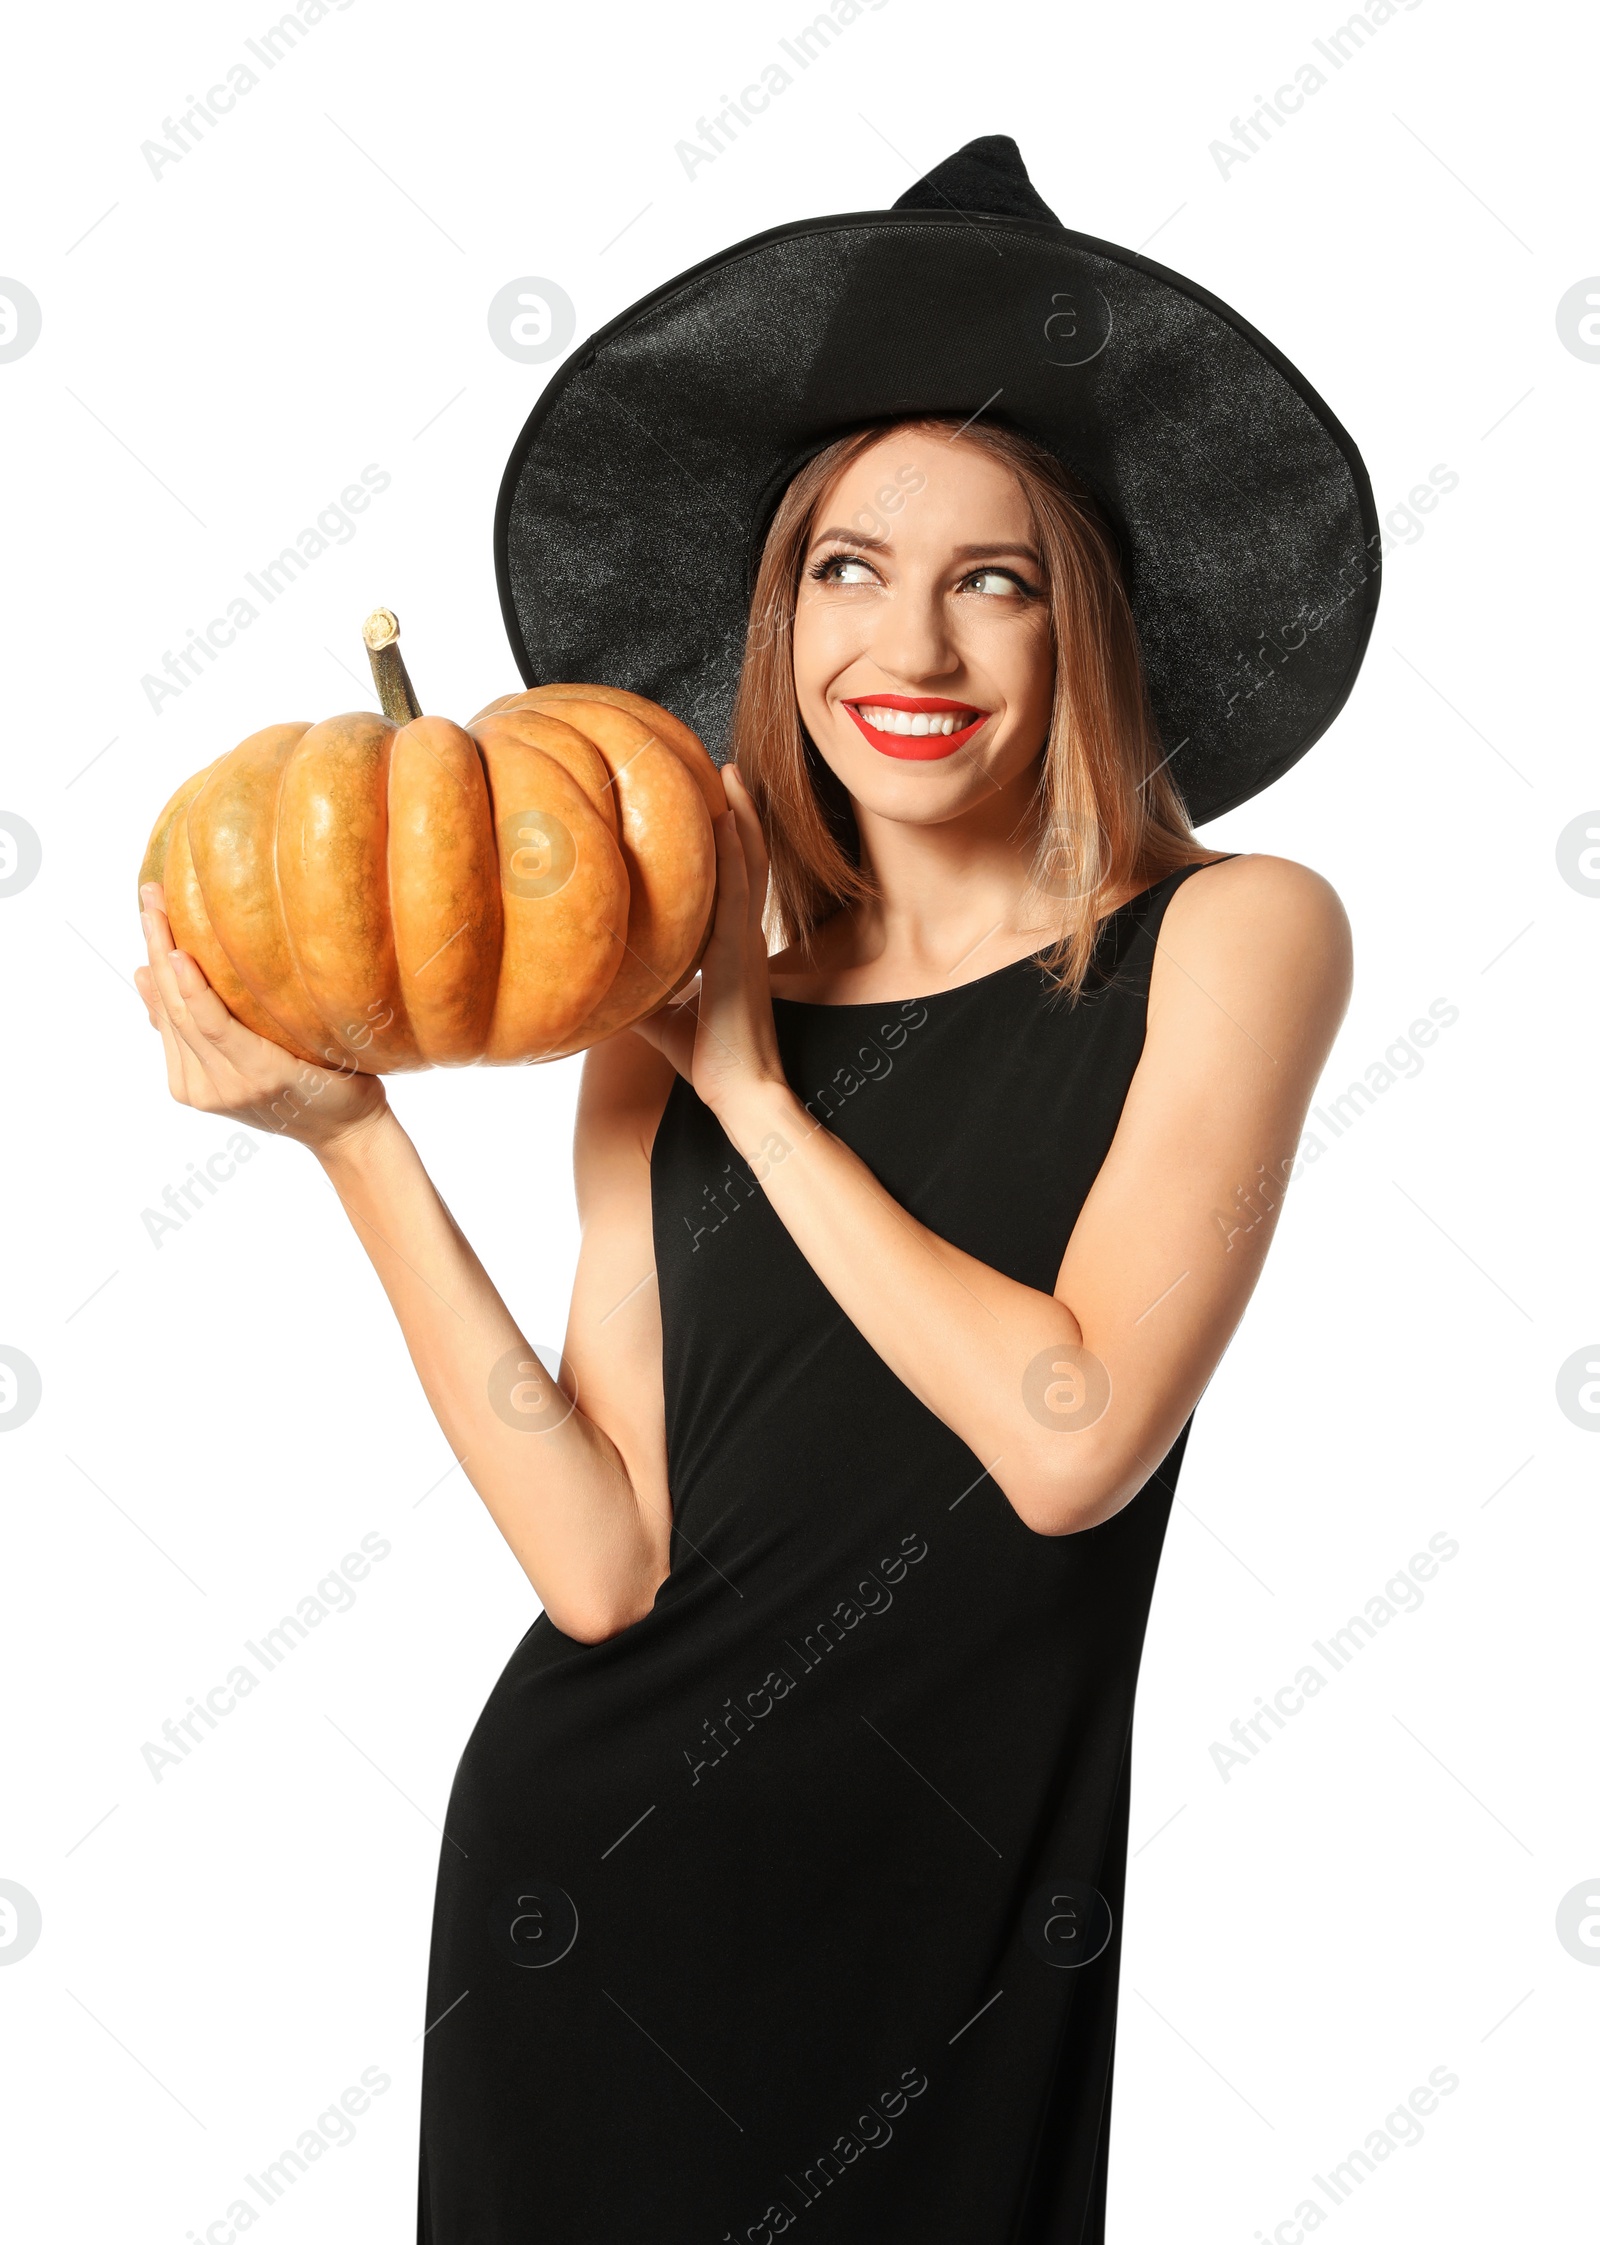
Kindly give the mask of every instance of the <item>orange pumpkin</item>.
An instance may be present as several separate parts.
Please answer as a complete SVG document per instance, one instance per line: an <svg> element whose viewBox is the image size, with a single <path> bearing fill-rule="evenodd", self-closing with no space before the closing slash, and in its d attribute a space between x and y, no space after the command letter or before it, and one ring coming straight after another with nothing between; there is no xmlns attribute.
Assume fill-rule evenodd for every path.
<svg viewBox="0 0 1600 2245"><path fill-rule="evenodd" d="M194 956L226 1004L248 1026L307 1061L378 1074L433 1065L540 1061L576 1052L640 1019L691 978L708 938L716 877L712 820L726 805L720 778L700 740L667 710L624 690L561 683L501 697L465 726L421 714L399 655L394 617L380 610L365 631L385 715L363 712L261 730L185 782L156 820L139 878L163 882L174 942Z"/></svg>

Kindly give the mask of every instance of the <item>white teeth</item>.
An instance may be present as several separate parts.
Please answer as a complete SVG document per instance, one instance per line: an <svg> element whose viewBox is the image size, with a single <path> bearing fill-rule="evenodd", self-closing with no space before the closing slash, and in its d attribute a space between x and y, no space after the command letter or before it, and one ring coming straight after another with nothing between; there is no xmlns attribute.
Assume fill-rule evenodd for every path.
<svg viewBox="0 0 1600 2245"><path fill-rule="evenodd" d="M937 713L917 712L861 705L857 705L862 720L875 730L906 736L950 735L971 725L980 713L974 711Z"/></svg>

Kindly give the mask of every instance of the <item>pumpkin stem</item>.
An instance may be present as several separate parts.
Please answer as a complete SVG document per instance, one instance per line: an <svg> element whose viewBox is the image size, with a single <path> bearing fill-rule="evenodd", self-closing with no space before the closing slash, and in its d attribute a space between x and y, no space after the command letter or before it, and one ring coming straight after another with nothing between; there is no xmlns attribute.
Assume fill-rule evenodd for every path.
<svg viewBox="0 0 1600 2245"><path fill-rule="evenodd" d="M398 644L400 625L392 611L380 608L368 617L363 627L363 637L368 651L370 665L383 713L392 723L403 724L420 717L422 710L409 677Z"/></svg>

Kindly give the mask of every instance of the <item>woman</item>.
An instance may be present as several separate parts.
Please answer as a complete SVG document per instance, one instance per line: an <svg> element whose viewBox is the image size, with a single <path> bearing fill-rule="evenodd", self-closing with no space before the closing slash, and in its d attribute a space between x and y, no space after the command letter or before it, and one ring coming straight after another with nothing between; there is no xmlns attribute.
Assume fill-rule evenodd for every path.
<svg viewBox="0 0 1600 2245"><path fill-rule="evenodd" d="M1349 935L1336 897L1314 873L1271 856L1225 857L1194 839L1151 698L1117 534L1057 454L1021 432L934 410L812 440L763 527L726 775L714 924L697 989L586 1057L574 1157L583 1239L558 1389L451 1220L374 1078L332 1078L293 1127L328 1173L391 1298L429 1402L542 1602L463 1754L442 1847L428 2003L419 2235L426 2245L549 2239L771 2240L793 2228L847 2240L1099 2240L1103 2229L1133 1690L1155 1568L1190 1417L1255 1284L1310 1098L1349 990ZM170 937L152 889L141 983L180 1100L263 1128L297 1064L234 1020ZM1225 784L1249 793L1307 744L1267 725ZM522 546L507 570L521 627L552 628ZM508 476L503 561L531 455L526 435ZM1009 144L977 143L980 164L1025 178ZM972 181L960 158L934 177L940 201Z"/></svg>

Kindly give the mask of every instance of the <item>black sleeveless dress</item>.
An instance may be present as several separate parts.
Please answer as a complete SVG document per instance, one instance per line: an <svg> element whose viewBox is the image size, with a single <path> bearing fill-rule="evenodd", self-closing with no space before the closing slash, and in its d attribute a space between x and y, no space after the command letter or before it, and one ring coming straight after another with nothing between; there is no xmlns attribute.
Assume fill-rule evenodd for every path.
<svg viewBox="0 0 1600 2245"><path fill-rule="evenodd" d="M419 2245L771 2245L1099 2245L1103 2233L1134 1691L1150 1597L1187 1430L1128 1507L1092 1532L1047 1539L1025 1527L972 1452L899 1382L841 1314L712 1116L680 1079L655 1138L652 1182L672 1499L671 1571L647 1617L599 1646L569 1640L541 1613L515 1650L466 1747L452 1791L437 1887L424 2048ZM1017 1281L1050 1292L1077 1214L1109 1148L1142 1046L1155 932L1185 868L1104 922L1091 983L1076 1006L1057 998L1031 959L919 1001L833 1006L777 1000L777 1032L790 1085L916 1219Z"/></svg>

